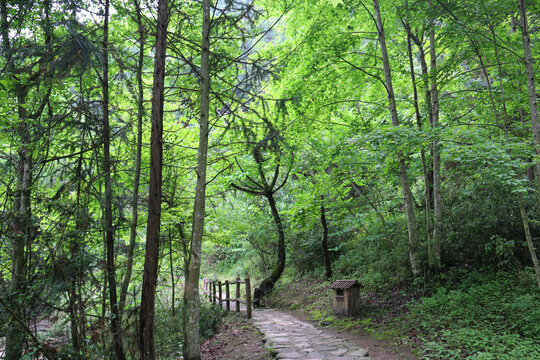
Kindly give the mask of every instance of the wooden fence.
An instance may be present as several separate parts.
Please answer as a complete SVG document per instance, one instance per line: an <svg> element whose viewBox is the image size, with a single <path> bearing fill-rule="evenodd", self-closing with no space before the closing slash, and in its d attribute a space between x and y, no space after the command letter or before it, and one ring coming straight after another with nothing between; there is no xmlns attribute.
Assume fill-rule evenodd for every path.
<svg viewBox="0 0 540 360"><path fill-rule="evenodd" d="M238 278L234 281L227 280L223 282L221 281L217 281L204 278L203 281L203 294L209 301L219 305L223 308L224 302L226 311L231 311L231 302L234 303L236 312L240 312L240 303L245 304L247 314L247 318L251 318L252 312L252 307L251 288L250 279L246 277L245 281L242 281ZM245 300L240 297L241 284L245 284ZM235 286L235 297L231 299L231 286ZM223 293L223 286L225 289L225 293Z"/></svg>

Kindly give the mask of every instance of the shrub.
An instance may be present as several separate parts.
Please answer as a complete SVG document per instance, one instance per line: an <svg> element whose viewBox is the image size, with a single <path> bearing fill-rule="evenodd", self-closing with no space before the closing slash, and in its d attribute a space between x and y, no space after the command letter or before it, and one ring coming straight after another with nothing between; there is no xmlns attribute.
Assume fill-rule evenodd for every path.
<svg viewBox="0 0 540 360"><path fill-rule="evenodd" d="M363 234L347 244L341 256L334 262L333 266L336 276L351 277L357 279L369 290L380 290L405 279L409 274L409 269L406 227L399 218L388 222L384 225L375 222L369 230L369 235Z"/></svg>
<svg viewBox="0 0 540 360"><path fill-rule="evenodd" d="M155 328L155 335L156 349L158 357L164 359L170 358L175 359L182 355L183 343L182 319L184 310L181 300L176 308L175 317L171 316L170 309L156 309ZM202 301L200 309L200 322L199 333L201 340L211 337L217 330L220 319L224 313L217 305Z"/></svg>

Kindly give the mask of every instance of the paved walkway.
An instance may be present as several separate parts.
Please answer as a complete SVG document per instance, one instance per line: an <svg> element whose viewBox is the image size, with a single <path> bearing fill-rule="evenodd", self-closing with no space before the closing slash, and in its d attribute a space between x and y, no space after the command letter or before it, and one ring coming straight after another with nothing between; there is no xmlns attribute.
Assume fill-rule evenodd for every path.
<svg viewBox="0 0 540 360"><path fill-rule="evenodd" d="M291 360L301 359L338 360L371 360L367 350L350 343L348 340L325 334L322 330L316 329L312 324L298 319L291 315L272 309L255 309L252 316L255 324L265 336L266 344L276 355L276 359Z"/></svg>

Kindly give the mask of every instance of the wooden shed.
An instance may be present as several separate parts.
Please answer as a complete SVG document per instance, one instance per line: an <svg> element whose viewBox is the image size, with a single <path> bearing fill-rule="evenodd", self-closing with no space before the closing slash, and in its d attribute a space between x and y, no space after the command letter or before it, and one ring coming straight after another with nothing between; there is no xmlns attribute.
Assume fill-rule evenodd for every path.
<svg viewBox="0 0 540 360"><path fill-rule="evenodd" d="M335 314L344 315L353 315L359 312L361 304L360 289L363 286L355 280L336 280L331 284L330 288L334 290L334 295L333 308Z"/></svg>

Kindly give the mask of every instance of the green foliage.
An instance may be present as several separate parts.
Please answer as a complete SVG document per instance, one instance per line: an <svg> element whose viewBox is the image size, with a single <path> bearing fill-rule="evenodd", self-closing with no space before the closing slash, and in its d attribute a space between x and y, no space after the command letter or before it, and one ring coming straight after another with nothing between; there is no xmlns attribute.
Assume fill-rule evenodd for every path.
<svg viewBox="0 0 540 360"><path fill-rule="evenodd" d="M405 240L406 234L405 224L397 218L388 222L384 225L376 222L368 229L369 233L358 234L354 240L347 243L340 256L334 263L335 278L351 278L359 280L368 290L378 290L387 288L391 284L397 283L409 277L408 266L408 251Z"/></svg>
<svg viewBox="0 0 540 360"><path fill-rule="evenodd" d="M445 212L443 248L444 258L448 265L464 263L486 265L496 268L513 268L519 263L530 264L530 260L515 195L507 191L499 183L470 177L466 180L454 174L448 180L446 195L444 202ZM526 197L528 208L532 210L529 216L532 220L537 217L537 211L535 205L536 199L532 197ZM538 238L540 231L539 225L531 222L530 226L533 237Z"/></svg>
<svg viewBox="0 0 540 360"><path fill-rule="evenodd" d="M535 184L523 174L539 160L530 141L530 129L519 22L514 0L462 0L439 2L381 0L400 127L390 126L379 48L369 2L333 0L260 1L248 7L245 1L216 2L212 31L212 89L207 211L203 260L208 275L248 275L260 279L274 266L276 246L275 228L266 201L230 190L231 182L253 187L261 172L270 180L279 163L278 186L285 178L286 169L292 168L285 187L275 194L286 234L288 278L322 274L320 207L325 206L329 229L329 248L335 278L358 278L368 291L380 291L410 280L406 222L397 173L397 154L405 155L419 230L419 258L427 270L429 235L423 199L424 177L420 154L423 150L428 170L431 166L430 143L440 141L442 164L442 260L447 269L457 264L509 271L531 265L515 195L523 195L536 248L540 237L540 218ZM0 106L0 297L25 304L24 315L31 319L50 315L52 308L68 313L69 297L76 297L76 307L85 309L81 324L101 314L104 283L102 136L101 46L102 6L89 1L4 1L1 41ZM538 295L526 289L534 286L514 273L468 275L468 271L450 271L437 278L444 284L426 284L436 294L412 310L423 331L426 358L534 358L538 351ZM179 277L188 248L198 132L201 13L198 1L179 1L171 11L164 113L164 148L161 274L168 267ZM113 137L111 142L114 227L118 280L125 274L133 192L138 90L134 79L139 41L143 41L142 144L150 143L149 122L154 41L151 21L138 24L132 2L115 2L110 21L110 106ZM12 276L13 243L22 233L16 225L25 150L32 156L29 215L25 225L25 293L7 294ZM180 312L173 318L164 306L156 311L160 356L179 356L181 349ZM318 287L302 301L286 304L291 308L306 308L316 320L369 330L372 324L334 318L328 313L329 297ZM142 272L149 154L148 147L142 148L142 170L134 274ZM427 76L421 67L420 50L426 51L430 28L434 28L438 71ZM440 91L440 129L431 129L426 91L433 79ZM200 336L208 336L214 330L219 311L203 304ZM421 44L412 44L412 62L418 96L415 100L407 55L406 22ZM128 307L136 308L140 287L134 279L129 287ZM263 167L259 169L250 157L254 144L260 144ZM149 2L140 2L143 17L152 18L155 10ZM8 323L7 309L0 307L0 323ZM529 13L538 14L538 3L529 1ZM532 32L533 49L538 49L538 32Z"/></svg>
<svg viewBox="0 0 540 360"><path fill-rule="evenodd" d="M424 297L422 301L411 305L411 327L417 329L423 341L421 351L424 359L535 359L540 357L540 295L534 291L534 280L530 272L509 272L487 273L473 272L467 275L462 270L445 277L449 280L445 285L438 288L436 293L430 297ZM462 280L456 284L455 278Z"/></svg>

